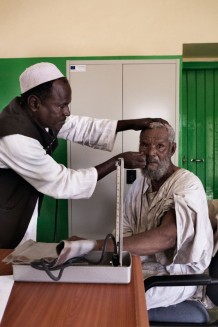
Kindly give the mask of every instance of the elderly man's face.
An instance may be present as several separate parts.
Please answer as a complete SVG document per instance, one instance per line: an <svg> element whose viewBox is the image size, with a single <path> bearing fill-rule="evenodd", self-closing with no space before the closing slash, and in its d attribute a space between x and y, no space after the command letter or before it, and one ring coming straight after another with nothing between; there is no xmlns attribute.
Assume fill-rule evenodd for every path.
<svg viewBox="0 0 218 327"><path fill-rule="evenodd" d="M139 151L144 153L146 157L146 165L142 172L147 176L154 180L158 180L166 174L171 163L171 157L173 153L171 152L172 147L168 139L168 132L165 127L161 128L155 128L146 130L141 132L140 140Z"/></svg>
<svg viewBox="0 0 218 327"><path fill-rule="evenodd" d="M53 82L51 95L47 99L43 101L39 101L37 107L34 112L34 116L38 123L42 126L46 128L50 128L55 131L59 131L63 125L66 119L66 117L70 115L69 106L70 101L71 103L71 89L69 83L60 79Z"/></svg>

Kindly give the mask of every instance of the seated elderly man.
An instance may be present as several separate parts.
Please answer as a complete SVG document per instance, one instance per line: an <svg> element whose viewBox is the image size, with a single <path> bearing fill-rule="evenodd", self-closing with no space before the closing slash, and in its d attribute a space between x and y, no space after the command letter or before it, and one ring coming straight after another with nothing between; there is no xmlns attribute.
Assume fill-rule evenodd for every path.
<svg viewBox="0 0 218 327"><path fill-rule="evenodd" d="M177 274L197 274L205 272L211 260L213 248L213 233L208 213L208 208L206 196L203 186L199 178L189 171L178 167L172 163L171 158L176 151L175 134L173 128L167 123L161 123L154 120L145 129L141 131L139 149L145 155L146 165L142 172L142 176L135 180L127 194L124 205L124 220L123 225L124 231L123 250L142 257L141 258L144 280L152 275ZM163 307L178 303L191 298L204 301L202 291L195 286L180 287L156 287L149 289L146 293L147 310L158 307ZM104 241L98 239L96 249L101 250ZM112 242L108 246L112 248ZM71 240L76 239L72 236Z"/></svg>
<svg viewBox="0 0 218 327"><path fill-rule="evenodd" d="M129 190L125 200L124 211L124 249L133 254L141 256L143 274L144 278L154 275L169 274L178 274L203 273L207 268L211 259L213 247L213 235L208 213L207 201L204 189L199 178L189 171L178 167L172 163L171 158L175 152L176 146L174 139L175 133L170 125L153 122L150 126L141 132L139 148L146 156L146 165L142 172L142 176L135 181ZM197 296L201 300L202 295L197 292L196 286L184 287L154 287L146 292L147 309L172 305Z"/></svg>

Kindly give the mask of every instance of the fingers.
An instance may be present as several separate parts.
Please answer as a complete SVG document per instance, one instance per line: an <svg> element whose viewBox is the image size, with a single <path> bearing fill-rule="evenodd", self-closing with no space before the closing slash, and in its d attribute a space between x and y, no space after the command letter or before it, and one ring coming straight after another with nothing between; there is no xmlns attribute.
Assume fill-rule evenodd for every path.
<svg viewBox="0 0 218 327"><path fill-rule="evenodd" d="M142 130L150 127L151 128L152 128L152 124L156 122L157 123L166 124L168 125L169 123L165 120L161 118L143 118L139 119L136 119L135 122L135 128L133 129L138 130Z"/></svg>
<svg viewBox="0 0 218 327"><path fill-rule="evenodd" d="M155 118L151 119L152 121L149 125L153 126L151 125L154 123L160 123L164 125L166 124L169 125L169 123L165 120L161 118Z"/></svg>
<svg viewBox="0 0 218 327"><path fill-rule="evenodd" d="M124 160L124 167L129 169L144 168L146 164L146 158L144 154L143 153L135 152L127 152L120 155Z"/></svg>

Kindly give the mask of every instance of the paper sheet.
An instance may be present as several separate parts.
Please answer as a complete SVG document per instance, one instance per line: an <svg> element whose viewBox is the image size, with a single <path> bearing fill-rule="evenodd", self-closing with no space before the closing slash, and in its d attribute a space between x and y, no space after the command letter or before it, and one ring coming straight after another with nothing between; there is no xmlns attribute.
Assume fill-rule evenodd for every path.
<svg viewBox="0 0 218 327"><path fill-rule="evenodd" d="M7 276L0 276L0 324L2 319L10 294L14 283L13 275L9 275Z"/></svg>

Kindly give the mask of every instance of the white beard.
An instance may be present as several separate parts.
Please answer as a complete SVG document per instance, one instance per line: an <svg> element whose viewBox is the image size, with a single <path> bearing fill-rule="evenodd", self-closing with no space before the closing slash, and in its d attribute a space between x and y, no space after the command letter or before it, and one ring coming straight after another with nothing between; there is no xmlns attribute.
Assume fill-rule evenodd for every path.
<svg viewBox="0 0 218 327"><path fill-rule="evenodd" d="M157 181L161 179L167 172L170 165L170 160L171 159L167 158L160 162L158 169L156 170L151 170L148 168L146 168L142 169L142 174L147 177L151 179L151 180L155 180Z"/></svg>

